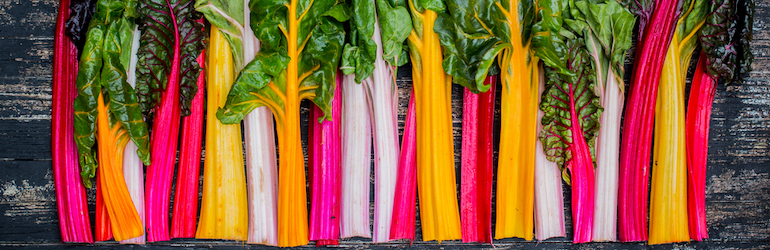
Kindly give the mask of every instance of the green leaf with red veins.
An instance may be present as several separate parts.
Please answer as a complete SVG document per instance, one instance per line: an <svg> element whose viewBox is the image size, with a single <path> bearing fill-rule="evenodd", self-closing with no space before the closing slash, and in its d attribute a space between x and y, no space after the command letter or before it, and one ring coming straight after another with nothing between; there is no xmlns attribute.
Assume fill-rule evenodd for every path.
<svg viewBox="0 0 770 250"><path fill-rule="evenodd" d="M599 97L594 91L594 75L590 57L586 52L582 38L568 40L567 44L570 48L567 59L568 70L573 72L574 76L562 74L550 67L546 67L546 90L543 94L540 109L544 111L544 115L541 121L544 127L539 136L549 161L556 162L565 172L567 164L573 157L572 146L578 140L585 140L590 150L591 158L595 157L594 151L595 141L600 126L599 119L603 109L600 105ZM565 180L569 183L569 177L564 173ZM577 122L577 126L572 126Z"/></svg>

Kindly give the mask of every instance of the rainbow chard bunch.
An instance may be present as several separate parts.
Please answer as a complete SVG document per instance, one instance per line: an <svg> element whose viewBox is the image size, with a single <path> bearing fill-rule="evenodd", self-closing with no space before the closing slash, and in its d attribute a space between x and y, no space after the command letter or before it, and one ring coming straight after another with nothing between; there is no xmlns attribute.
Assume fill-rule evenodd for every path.
<svg viewBox="0 0 770 250"><path fill-rule="evenodd" d="M192 0L142 0L140 5L142 38L138 54L139 60L137 68L137 91L140 95L140 103L148 117L153 116L151 140L151 148L154 158L147 171L146 193L147 228L149 241L164 241L169 239L169 203L178 143L181 114L190 115L190 105L197 91L197 82L201 69L197 61L203 47L203 25L196 20L202 17L195 11Z"/></svg>
<svg viewBox="0 0 770 250"><path fill-rule="evenodd" d="M691 239L698 241L708 238L705 210L705 187L709 134L709 123L711 119L711 112L717 81L721 81L728 84L740 84L747 73L751 71L751 65L753 58L750 48L750 43L753 38L753 19L755 4L753 0L717 0L708 2L708 15L699 34L699 39L703 48L693 77L686 118L686 137L688 176L688 200L689 234Z"/></svg>
<svg viewBox="0 0 770 250"><path fill-rule="evenodd" d="M461 225L463 242L479 242L492 243L491 216L491 203L493 168L493 128L495 88L497 81L496 73L500 70L495 63L489 70L488 76L481 81L477 81L476 76L483 58L483 52L495 45L497 39L489 34L481 20L491 20L491 14L488 10L492 1L448 0L446 4L449 13L443 13L437 18L434 30L439 36L444 53L443 68L451 76L454 83L465 87L463 98L462 154L461 175Z"/></svg>

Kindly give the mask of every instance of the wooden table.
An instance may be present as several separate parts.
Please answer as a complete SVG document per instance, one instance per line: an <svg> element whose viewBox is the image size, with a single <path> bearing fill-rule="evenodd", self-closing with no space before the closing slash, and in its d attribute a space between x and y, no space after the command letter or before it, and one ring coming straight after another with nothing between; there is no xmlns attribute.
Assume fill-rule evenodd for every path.
<svg viewBox="0 0 770 250"><path fill-rule="evenodd" d="M84 245L61 244L59 235L51 161L50 135L51 71L54 25L58 0L0 0L0 248L43 248L88 246ZM742 86L719 87L713 109L707 178L706 201L710 237L707 241L687 244L673 244L651 247L641 243L595 243L579 245L571 245L571 232L564 238L552 239L539 243L513 239L495 241L496 247L531 248L720 248L770 248L770 26L770 0L758 0L754 25L754 40L752 47L756 59L753 64L754 70ZM197 248L263 248L232 241L203 241L187 239L149 244L145 248L164 249L174 247ZM459 168L461 113L461 88L455 87L453 91L453 115L456 164ZM411 84L409 67L399 69L399 84L401 96L399 118L402 127ZM365 239L341 240L340 246L363 248L407 247L409 243L371 244ZM417 241L411 246L421 248L490 248L486 245L445 242L441 244ZM111 242L93 245L103 248L130 248ZM94 193L92 189L89 193L90 209L93 218ZM306 125L309 102L303 104L303 121ZM569 189L565 188L565 209L569 208ZM571 231L569 210L565 210L568 220L567 231Z"/></svg>

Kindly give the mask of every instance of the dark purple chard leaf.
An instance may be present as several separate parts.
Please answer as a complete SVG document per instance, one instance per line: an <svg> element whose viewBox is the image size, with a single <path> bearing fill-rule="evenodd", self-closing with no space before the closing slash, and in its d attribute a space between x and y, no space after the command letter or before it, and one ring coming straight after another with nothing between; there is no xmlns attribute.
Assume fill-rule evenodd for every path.
<svg viewBox="0 0 770 250"><path fill-rule="evenodd" d="M142 35L138 54L137 79L136 90L139 96L139 102L145 114L150 118L170 79L179 79L181 90L180 98L183 116L188 115L191 102L197 90L196 80L201 68L196 59L203 48L204 36L202 24L197 22L203 15L194 10L194 0L142 0L139 9L141 15L140 28ZM172 62L179 62L182 70L179 76L169 76ZM174 44L180 44L181 48L180 58L173 58ZM174 41L175 28L179 29L181 41Z"/></svg>
<svg viewBox="0 0 770 250"><path fill-rule="evenodd" d="M96 0L72 0L70 3L70 16L65 25L65 35L75 44L78 49L78 58L81 54L85 45L87 28L95 12Z"/></svg>
<svg viewBox="0 0 770 250"><path fill-rule="evenodd" d="M699 37L703 48L702 53L707 53L707 71L710 75L720 78L728 84L740 84L747 73L751 71L751 64L754 58L750 48L750 43L753 38L753 18L755 6L754 0L713 0L710 6L710 14L706 19L703 27L700 31Z"/></svg>

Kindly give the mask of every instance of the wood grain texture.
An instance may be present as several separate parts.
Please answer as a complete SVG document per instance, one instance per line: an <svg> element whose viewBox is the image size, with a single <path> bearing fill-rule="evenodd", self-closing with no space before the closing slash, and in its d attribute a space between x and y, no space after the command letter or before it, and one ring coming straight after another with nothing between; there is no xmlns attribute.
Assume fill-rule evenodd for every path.
<svg viewBox="0 0 770 250"><path fill-rule="evenodd" d="M51 165L50 134L51 70L54 21L58 0L0 0L0 249L43 249L59 247L80 248L88 245L64 245L60 243ZM653 248L658 249L706 248L713 249L770 249L770 0L758 0L754 23L754 41L751 46L755 56L753 70L743 85L727 87L719 86L713 109L710 136L706 202L710 237L707 241L684 244L671 244L651 247L641 243L594 243L579 245L571 245L570 190L565 186L565 216L568 222L566 238L551 239L541 243L512 239L495 241L495 246L507 248L612 249L616 248L639 249ZM193 249L219 249L266 248L232 241L201 241L188 239L157 243L140 248L165 249L181 247ZM460 87L453 86L452 115L457 178L459 179L462 93ZM400 97L399 106L399 126L402 130L411 84L411 71L408 65L399 69L398 80ZM358 249L381 249L407 247L408 243L371 244L367 239L354 238L340 241L340 246ZM412 247L433 249L490 248L485 245L465 244L454 241L442 243L416 241ZM303 125L307 123L310 102L303 102L301 113ZM97 243L97 247L123 249L135 247L106 243ZM91 189L89 195L92 217L94 193ZM499 133L499 108L495 113L497 121L495 128ZM306 124L303 128L303 141L307 141ZM625 66L630 67L633 58L628 58ZM417 219L417 239L421 237Z"/></svg>

